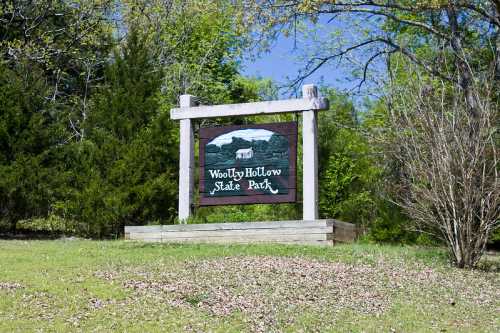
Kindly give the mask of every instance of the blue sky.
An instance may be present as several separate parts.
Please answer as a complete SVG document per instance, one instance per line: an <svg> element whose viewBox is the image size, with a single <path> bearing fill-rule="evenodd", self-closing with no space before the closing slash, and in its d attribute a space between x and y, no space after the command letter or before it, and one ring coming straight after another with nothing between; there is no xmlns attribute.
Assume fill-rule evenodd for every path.
<svg viewBox="0 0 500 333"><path fill-rule="evenodd" d="M295 79L299 74L299 70L304 67L305 63L301 56L318 48L318 44L327 49L334 32L339 30L343 32L351 30L342 20L328 21L329 17L325 16L321 16L316 24L307 21L300 23L295 36L286 37L281 33L268 52L260 55L256 60L247 60L243 62L243 74L247 76L270 78L280 85L285 84L290 80ZM322 84L334 87L340 90L353 88L341 79L346 77L345 68L343 71L335 62L326 64L305 80L304 84Z"/></svg>
<svg viewBox="0 0 500 333"><path fill-rule="evenodd" d="M316 25L307 24L307 33L298 33L297 38L280 36L274 43L269 52L262 54L255 60L247 59L243 61L242 75L254 77L270 78L280 86L285 84L299 75L299 70L305 66L305 61L300 59L300 55L311 53L314 48L317 52L319 44L323 56L332 52L338 52L338 49L332 49L333 45L344 45L342 49L353 44L361 38L351 24L352 22L338 19L333 22L328 22L328 17L323 16ZM369 79L360 92L356 90L361 78L355 78L352 71L360 68L359 64L363 64L373 53L365 49L359 49L353 56L350 63L345 60L340 66L336 60L322 66L312 75L305 80L304 84L313 84L324 85L335 88L339 91L353 93L353 99L359 101L368 96L368 91L362 91L369 86L374 87ZM384 62L373 62L370 68L370 74L375 69L384 73ZM358 24L376 31L367 21ZM358 61L357 66L353 63ZM352 62L355 57L356 61Z"/></svg>
<svg viewBox="0 0 500 333"><path fill-rule="evenodd" d="M274 45L269 52L260 55L257 59L253 60L246 59L243 63L243 74L246 76L268 78L272 79L280 85L285 84L289 79L293 79L297 77L300 69L304 66L304 62L299 59L301 52L305 46L299 40L295 41L293 37L286 38L282 36L278 38ZM321 83L341 89L347 88L347 86L337 81L337 79L345 75L342 70L333 65L326 65L321 68L305 81L305 84L312 83L319 84Z"/></svg>

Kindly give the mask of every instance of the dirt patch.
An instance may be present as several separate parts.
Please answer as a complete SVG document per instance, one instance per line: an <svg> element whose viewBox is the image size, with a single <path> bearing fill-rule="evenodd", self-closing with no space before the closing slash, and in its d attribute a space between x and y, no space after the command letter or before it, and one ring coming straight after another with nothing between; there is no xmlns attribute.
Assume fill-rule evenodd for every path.
<svg viewBox="0 0 500 333"><path fill-rule="evenodd" d="M21 284L13 282L0 282L0 290L14 290L23 288L23 286Z"/></svg>

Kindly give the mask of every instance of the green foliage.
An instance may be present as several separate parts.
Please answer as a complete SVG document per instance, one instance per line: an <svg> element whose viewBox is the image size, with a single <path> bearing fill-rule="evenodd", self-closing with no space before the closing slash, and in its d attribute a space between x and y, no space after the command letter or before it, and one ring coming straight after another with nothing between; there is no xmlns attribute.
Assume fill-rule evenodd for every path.
<svg viewBox="0 0 500 333"><path fill-rule="evenodd" d="M178 129L169 118L169 109L177 104L178 94L190 93L215 103L255 100L260 83L240 77L237 72L238 65L235 59L236 39L228 12L222 7L223 3L174 1L171 12L160 2L124 1L118 8L122 13L111 12L110 1L97 1L92 3L80 2L75 6L64 3L30 4L19 7L15 1L0 5L1 22L0 29L2 56L6 61L0 68L0 218L2 225L14 229L18 220L21 228L56 230L53 221L65 221L57 226L89 237L104 237L121 234L123 224L172 223L176 215L178 167ZM25 24L31 24L29 18L43 12L39 24L32 27L31 34L23 37ZM110 57L111 36L118 37L123 32L126 37ZM112 35L108 25L110 16L123 18L116 33Z"/></svg>
<svg viewBox="0 0 500 333"><path fill-rule="evenodd" d="M100 0L92 1L78 0L70 2L64 1L19 1L7 0L0 3L0 57L12 68L22 63L29 64L35 66L42 72L47 84L51 89L43 95L60 104L72 104L74 111L78 111L80 99L74 97L85 95L90 83L85 79L98 77L102 61L108 56L111 40L111 27L109 17L113 0ZM73 112L72 117L78 117L78 112Z"/></svg>
<svg viewBox="0 0 500 333"><path fill-rule="evenodd" d="M320 215L325 218L336 218L359 225L365 231L367 239L377 242L406 243L413 243L427 240L418 238L416 232L411 230L411 225L408 218L402 212L400 208L389 201L384 182L387 178L393 179L395 176L389 172L397 173L397 166L392 166L390 161L384 160L383 147L372 139L386 126L385 110L379 104L369 105L369 110L364 113L360 114L346 97L331 90L325 90L324 94L329 98L331 106L329 112L320 113L319 128L319 152L320 168L319 172L320 182Z"/></svg>
<svg viewBox="0 0 500 333"><path fill-rule="evenodd" d="M32 218L18 221L16 226L17 230L32 232L45 232L50 234L56 236L60 234L74 234L78 232L77 223L68 219L62 218L56 215L52 214L45 218Z"/></svg>
<svg viewBox="0 0 500 333"><path fill-rule="evenodd" d="M126 24L140 29L147 38L147 46L158 55L158 59L164 70L164 86L163 94L171 100L176 100L179 95L187 93L197 96L204 104L220 104L232 102L241 102L247 99L244 81L238 79L238 66L237 55L239 39L234 27L232 13L235 11L228 0L215 1L207 0L192 1L172 0L167 7L163 1L159 0L144 1L140 0L126 0L124 4L124 16Z"/></svg>
<svg viewBox="0 0 500 333"><path fill-rule="evenodd" d="M289 220L293 220L300 219L298 205L294 204L277 204L273 205L259 204L253 205L239 205L212 207L201 207L196 210L195 215L187 223L211 223L234 222L270 221Z"/></svg>
<svg viewBox="0 0 500 333"><path fill-rule="evenodd" d="M105 69L104 83L97 90L92 98L88 119L84 126L85 136L83 141L72 144L67 159L76 177L69 199L60 207L62 215L80 222L81 232L89 236L100 237L120 234L125 224L142 224L148 221L159 219L165 222L171 221L175 211L177 185L176 180L176 166L177 148L174 127L165 109L161 107L159 95L163 73L156 68L153 56L145 46L144 39L135 29L128 34L126 46L120 51L116 51L112 61Z"/></svg>
<svg viewBox="0 0 500 333"><path fill-rule="evenodd" d="M377 167L372 155L373 151L364 135L354 106L348 101L346 97L338 94L333 91L325 91L331 102L331 111L322 113L319 122L319 135L321 139L319 148L320 164L320 215L324 217L336 218L360 225L367 226L376 217L376 199L375 188L381 171Z"/></svg>
<svg viewBox="0 0 500 333"><path fill-rule="evenodd" d="M71 183L75 176L65 159L72 142L81 136L80 127L82 116L85 112L85 101L91 85L90 78L99 73L102 58L107 56L109 45L109 27L103 18L109 2L104 1L67 3L63 2L34 2L4 1L0 6L0 43L1 47L0 64L0 217L13 231L18 220L35 220L52 215L58 202L64 202L71 190Z"/></svg>
<svg viewBox="0 0 500 333"><path fill-rule="evenodd" d="M50 208L50 200L59 195L63 180L57 174L59 170L56 161L59 150L58 146L63 131L57 121L58 115L52 104L46 102L44 97L48 88L42 74L36 66L22 64L11 70L4 64L0 62L0 213L0 217L14 228L17 220L25 218L45 216Z"/></svg>
<svg viewBox="0 0 500 333"><path fill-rule="evenodd" d="M499 250L497 249L500 249L500 228L493 232L493 233L490 239L489 247Z"/></svg>
<svg viewBox="0 0 500 333"><path fill-rule="evenodd" d="M413 243L427 243L423 238L419 239L416 232L410 232L408 229L408 218L403 213L399 207L393 204L386 202L377 202L377 217L375 218L370 226L370 231L367 238L372 241L379 242L402 243L402 244Z"/></svg>

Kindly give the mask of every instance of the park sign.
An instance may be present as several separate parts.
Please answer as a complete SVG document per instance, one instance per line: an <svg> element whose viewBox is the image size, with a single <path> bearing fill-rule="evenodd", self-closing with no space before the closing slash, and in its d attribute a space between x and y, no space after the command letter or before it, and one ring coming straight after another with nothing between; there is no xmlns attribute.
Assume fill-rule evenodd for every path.
<svg viewBox="0 0 500 333"><path fill-rule="evenodd" d="M328 99L319 97L317 86L305 84L302 88L302 98L247 103L216 105L198 105L196 97L189 95L181 95L178 108L171 109L170 118L180 122L178 217L180 225L162 226L125 226L125 238L148 241L171 242L206 242L225 243L272 242L319 245L333 245L333 240L345 241L353 238L356 228L331 220L318 220L318 187L317 112L329 109ZM302 221L290 221L227 223L187 224L197 206L195 202L195 128L198 128L199 148L199 206L238 204L295 202L297 198L297 145L298 133L297 122L204 127L208 119L225 117L266 116L280 113L293 113L301 118L302 164Z"/></svg>
<svg viewBox="0 0 500 333"><path fill-rule="evenodd" d="M200 175L202 188L200 201L201 205L266 202L270 203L295 201L296 192L295 179L297 126L285 124L254 125L250 127L209 129L200 130L200 144L204 150L200 155L200 164L203 168ZM319 200L318 185L317 124L317 112L329 109L328 99L319 97L317 86L305 84L302 88L302 98L272 101L218 105L197 105L196 97L189 95L180 95L180 107L170 110L171 119L180 121L179 191L179 222L186 223L194 209L194 181L195 157L194 122L202 119L239 116L268 115L283 113L301 114L302 158L302 192L303 220L312 221L318 219L318 204ZM231 132L245 129L254 130L266 130L275 133L274 139L265 134L265 139L236 138L235 145L223 148L223 139L216 140ZM276 149L266 150L272 139ZM288 150L282 149L286 143L279 138L288 140ZM258 146L247 143L260 140L268 143L259 142Z"/></svg>
<svg viewBox="0 0 500 333"><path fill-rule="evenodd" d="M200 169L200 206L229 204L272 203L294 202L296 198L296 167L297 145L297 124L293 122L282 123L200 128L199 134L200 140L199 152Z"/></svg>

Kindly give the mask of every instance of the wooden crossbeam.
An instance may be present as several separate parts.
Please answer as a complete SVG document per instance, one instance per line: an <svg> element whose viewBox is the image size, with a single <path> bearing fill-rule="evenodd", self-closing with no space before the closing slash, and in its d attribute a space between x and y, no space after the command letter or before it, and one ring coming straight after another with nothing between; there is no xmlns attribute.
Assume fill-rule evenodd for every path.
<svg viewBox="0 0 500 333"><path fill-rule="evenodd" d="M170 113L171 119L178 120L184 119L207 118L233 116L284 113L287 112L300 112L313 110L315 111L326 110L330 107L327 98L304 98L302 99L295 99L272 101L248 103L205 106L183 107L175 108L171 109Z"/></svg>

